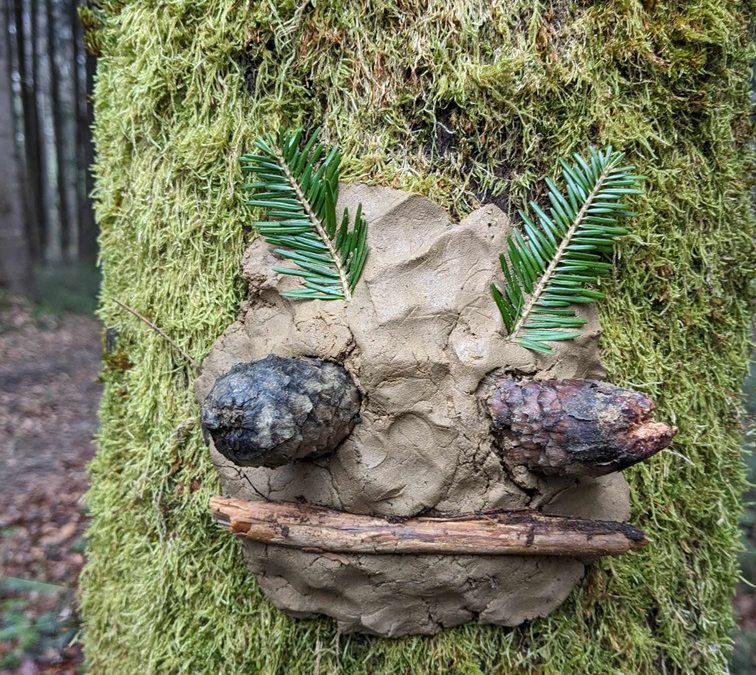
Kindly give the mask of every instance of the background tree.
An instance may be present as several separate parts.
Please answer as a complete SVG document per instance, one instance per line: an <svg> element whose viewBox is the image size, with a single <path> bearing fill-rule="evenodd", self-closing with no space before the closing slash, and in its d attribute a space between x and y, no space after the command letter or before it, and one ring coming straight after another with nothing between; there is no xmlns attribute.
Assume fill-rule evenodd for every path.
<svg viewBox="0 0 756 675"><path fill-rule="evenodd" d="M63 103L61 96L60 76L57 56L60 51L60 45L56 45L56 32L61 30L59 27L67 25L56 14L53 0L45 0L47 38L50 92L54 138L53 143L55 171L55 184L57 195L57 209L59 224L61 257L65 260L69 255L69 249L71 241L69 203L70 188L66 181L69 168L65 151L64 136L66 132L65 127ZM78 62L73 70L78 71Z"/></svg>
<svg viewBox="0 0 756 675"><path fill-rule="evenodd" d="M14 103L11 86L0 87L0 152L7 159L0 166L0 288L4 288L12 293L32 297L34 296L34 281L30 262L31 250L25 226L24 204L21 177L22 163L15 140L15 128L13 110ZM12 70L12 48L9 31L0 31L0 74L8 79L9 84ZM7 13L10 9L6 5L3 9L3 17L7 24Z"/></svg>
<svg viewBox="0 0 756 675"><path fill-rule="evenodd" d="M31 267L55 266L82 261L91 266L96 257L97 230L92 212L90 195L93 188L89 167L94 161L91 139L91 88L94 56L85 49L83 29L76 0L4 0L2 18L3 45L7 45L7 68L3 69L3 94L10 96L11 125L3 127L14 151L7 156L15 159L15 167L7 167L7 171L20 171L23 206L20 222L31 253L25 258L9 255L18 271L21 264L30 267L24 278L31 278Z"/></svg>
<svg viewBox="0 0 756 675"><path fill-rule="evenodd" d="M102 51L96 85L97 195L104 273L101 316L120 336L106 360L99 453L94 462L88 503L93 516L82 595L88 663L95 671L312 673L501 672L528 670L551 673L725 672L729 651L743 467L739 449L738 396L745 368L749 314L747 287L754 257L746 179L748 160L749 3L733 0L620 2L438 1L293 3L180 0L169 7L137 0L105 3L97 36ZM146 314L198 360L236 315L243 293L238 271L250 217L243 204L239 158L259 135L278 126L323 126L326 139L344 150L343 177L423 192L461 215L490 200L506 209L536 194L537 178L555 172L559 158L592 142L625 150L649 181L630 238L619 246L617 274L604 284L602 351L611 382L647 391L659 403L659 416L680 427L674 450L629 471L636 522L653 542L641 552L594 565L585 583L556 613L515 630L467 626L427 639L385 640L338 636L330 622L289 620L263 600L243 563L237 542L211 526L206 501L219 489L196 421L198 412L190 386L195 373L178 354L114 304L118 298Z"/></svg>

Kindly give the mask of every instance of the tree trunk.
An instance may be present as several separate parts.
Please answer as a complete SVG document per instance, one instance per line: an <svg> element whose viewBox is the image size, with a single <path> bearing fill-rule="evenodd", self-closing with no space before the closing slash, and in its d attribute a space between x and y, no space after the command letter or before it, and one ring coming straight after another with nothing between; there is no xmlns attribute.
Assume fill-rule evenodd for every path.
<svg viewBox="0 0 756 675"><path fill-rule="evenodd" d="M30 165L31 179L35 185L34 195L38 206L36 226L37 225L38 259L43 262L47 259L50 228L48 180L48 163L46 149L43 112L41 107L42 89L39 62L39 36L38 32L39 16L39 0L30 0L29 12L30 28L28 37L31 74L28 95L28 106L25 104L25 114L29 116L29 140L35 161Z"/></svg>
<svg viewBox="0 0 756 675"><path fill-rule="evenodd" d="M94 122L94 104L93 100L94 86L94 77L96 66L96 57L84 48L85 61L84 74L84 92L80 100L83 104L77 117L78 136L83 159L81 166L84 173L84 202L80 205L79 214L79 255L81 259L94 262L97 257L97 244L98 230L95 218L92 197L94 186L93 174L94 160L94 146L92 136L92 126Z"/></svg>
<svg viewBox="0 0 756 675"><path fill-rule="evenodd" d="M55 172L57 199L57 208L60 231L59 239L62 259L67 260L70 254L71 239L69 209L69 194L67 177L68 167L64 144L64 114L60 90L60 80L58 64L58 47L60 38L56 36L56 26L58 22L53 1L45 0L48 56L50 84L51 108L53 121L54 141Z"/></svg>
<svg viewBox="0 0 756 675"><path fill-rule="evenodd" d="M24 220L23 192L21 177L23 166L14 137L13 100L11 73L11 50L9 29L11 20L9 3L3 3L0 30L0 77L4 78L3 84L0 88L0 155L6 159L0 165L0 285L13 294L34 298L35 292L34 279L31 261L31 252Z"/></svg>
<svg viewBox="0 0 756 675"><path fill-rule="evenodd" d="M71 26L73 58L72 73L72 86L75 93L74 100L76 171L76 231L78 259L93 262L96 257L96 231L89 192L91 188L89 181L91 158L91 137L89 113L90 104L89 99L91 93L88 87L89 80L86 73L86 62L80 63L82 56L87 57L83 44L83 32L77 9L77 3L72 1L69 5L69 18Z"/></svg>
<svg viewBox="0 0 756 675"><path fill-rule="evenodd" d="M212 0L166 4L148 0L98 3L102 25L96 91L97 191L103 278L100 317L118 332L118 357L103 368L102 427L90 471L88 553L80 592L88 668L101 673L138 670L271 673L634 673L727 673L732 635L732 592L738 576L739 519L744 478L738 405L747 356L753 247L748 187L751 133L748 86L751 51L747 22L752 10L746 0L685 2L582 2L507 0L308 2ZM613 274L602 281L600 346L608 382L649 392L657 404L656 417L679 428L673 450L626 471L634 509L632 522L647 533L649 544L639 552L598 562L557 613L515 629L468 626L429 639L385 640L344 638L330 621L284 619L243 569L242 549L211 522L206 506L218 483L198 426L188 433L183 421L199 419L186 368L177 368L174 348L125 317L115 298L137 308L193 354L207 348L236 318L245 299L239 267L254 216L245 205L238 159L261 134L298 126L322 127L324 141L340 145L344 179L424 193L451 210L453 222L484 203L496 202L522 227L517 211L532 199L548 210L541 176L559 178L560 161L589 146L614 144L646 177L647 193L632 197L633 233L623 241ZM482 334L473 349L454 343L460 329L449 320L448 333L419 337L419 346L395 343L397 372L411 361L424 369L425 349L460 347L459 359L475 359L479 349L512 355L499 334ZM269 477L271 490L301 476L330 492L316 458L303 466L245 470ZM571 502L590 497L611 477L560 479ZM421 400L407 400L408 415L444 415L444 401L432 387ZM581 340L549 357L537 356L544 372L557 358L581 377ZM408 240L422 240L423 214L408 214L397 205L396 232L405 227ZM446 269L427 269L428 288L407 290L427 297L425 311L447 311L432 284ZM334 458L379 466L393 449L365 455L343 445ZM463 317L474 330L478 312L496 315L491 298L481 297ZM367 386L366 397L407 386L399 377ZM369 493L388 511L396 485ZM516 356L501 369L531 370L528 355ZM429 450L423 460L428 472L448 471ZM499 462L482 447L468 463ZM279 313L272 307L263 329L275 334ZM512 576L510 588L529 593L527 579ZM474 386L455 379L460 395L475 395ZM326 317L328 302L315 302L307 310ZM264 580L286 591L286 582L272 574ZM390 321L396 307L374 308Z"/></svg>
<svg viewBox="0 0 756 675"><path fill-rule="evenodd" d="M16 59L21 89L23 132L23 146L25 161L24 187L27 236L31 245L32 257L35 262L41 261L44 256L42 236L46 229L46 215L44 205L44 185L42 179L42 170L41 151L33 75L30 65L30 54L34 49L34 39L30 37L31 29L27 32L27 23L25 19L25 0L10 0L13 4L17 54Z"/></svg>

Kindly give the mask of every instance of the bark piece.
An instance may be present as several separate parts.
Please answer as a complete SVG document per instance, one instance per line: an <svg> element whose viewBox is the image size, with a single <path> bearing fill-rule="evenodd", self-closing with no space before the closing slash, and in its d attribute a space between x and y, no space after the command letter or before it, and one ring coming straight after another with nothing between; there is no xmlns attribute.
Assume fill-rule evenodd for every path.
<svg viewBox="0 0 756 675"><path fill-rule="evenodd" d="M649 397L643 393L592 380L571 379L519 382L509 378L498 383L487 403L505 460L512 465L523 465L534 472L562 476L598 476L621 470L646 459L668 446L677 431L676 427L650 419L655 406Z"/></svg>
<svg viewBox="0 0 756 675"><path fill-rule="evenodd" d="M430 554L592 556L617 555L642 546L646 543L644 534L633 526L623 523L552 516L547 516L535 511L515 511L442 517L418 517L403 519L393 519L353 514L308 504L250 501L214 496L209 503L214 519L234 533L257 542L305 550L351 554Z"/></svg>
<svg viewBox="0 0 756 675"><path fill-rule="evenodd" d="M288 358L270 355L263 359L237 365L218 379L202 405L202 424L213 440L216 449L228 459L240 466L280 466L304 457L322 455L335 449L351 431L358 419L361 395L348 372L339 364L308 358Z"/></svg>

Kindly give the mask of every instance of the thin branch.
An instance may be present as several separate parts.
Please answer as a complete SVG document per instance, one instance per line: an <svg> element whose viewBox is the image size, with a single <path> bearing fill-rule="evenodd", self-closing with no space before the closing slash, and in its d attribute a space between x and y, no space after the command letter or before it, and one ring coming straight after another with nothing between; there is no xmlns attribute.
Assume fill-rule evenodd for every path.
<svg viewBox="0 0 756 675"><path fill-rule="evenodd" d="M119 306L134 316L145 324L166 341L186 359L195 368L199 368L199 363L161 329L146 317L128 305L114 298L113 301Z"/></svg>
<svg viewBox="0 0 756 675"><path fill-rule="evenodd" d="M359 554L507 555L562 555L576 557L619 554L639 548L646 543L644 533L631 525L624 523L544 515L535 511L517 511L471 514L449 517L416 517L404 519L388 519L383 517L349 513L309 504L262 501L251 501L215 496L210 499L210 511L216 523L240 537L266 544L312 551Z"/></svg>

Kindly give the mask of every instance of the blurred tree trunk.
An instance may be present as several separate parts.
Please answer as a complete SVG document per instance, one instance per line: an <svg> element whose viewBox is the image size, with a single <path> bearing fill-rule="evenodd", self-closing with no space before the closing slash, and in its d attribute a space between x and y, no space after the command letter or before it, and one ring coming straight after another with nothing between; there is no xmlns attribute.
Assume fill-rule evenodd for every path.
<svg viewBox="0 0 756 675"><path fill-rule="evenodd" d="M37 115L32 76L28 67L26 29L24 19L24 0L9 0L13 8L16 42L16 62L18 70L21 91L23 142L25 165L24 180L26 227L31 245L32 255L35 261L41 260L43 256L41 233L44 229L45 217L43 205L43 183L41 179L41 151L39 143Z"/></svg>
<svg viewBox="0 0 756 675"><path fill-rule="evenodd" d="M79 123L79 127L83 140L84 162L80 165L84 167L85 189L86 200L84 208L85 213L80 222L80 241L79 254L81 259L93 261L97 259L98 243L98 229L94 214L92 195L94 188L93 166L95 161L94 146L92 135L92 129L94 121L94 104L92 99L94 88L94 77L96 65L96 56L85 48L85 95L83 99L84 105Z"/></svg>
<svg viewBox="0 0 756 675"><path fill-rule="evenodd" d="M24 114L29 117L29 130L28 141L34 153L34 164L29 166L30 179L34 181L38 208L36 225L38 232L38 261L46 260L49 237L48 196L46 188L46 179L47 163L45 153L43 121L43 113L40 113L40 85L41 81L39 64L38 45L38 0L30 0L29 12L30 18L30 30L29 34L31 69L28 97L28 101L24 105ZM23 4L23 0L16 1ZM29 70L25 67L27 74Z"/></svg>
<svg viewBox="0 0 756 675"><path fill-rule="evenodd" d="M12 113L15 124L15 139L20 151L24 219L33 264L76 259L93 263L97 257L97 233L90 195L93 189L92 177L88 168L94 161L91 132L91 104L89 100L95 58L84 49L85 32L75 0L2 0L7 15L5 43L9 51L8 68Z"/></svg>
<svg viewBox="0 0 756 675"><path fill-rule="evenodd" d="M69 259L71 238L69 214L69 195L67 183L67 165L65 149L63 144L64 130L64 114L60 91L60 80L57 59L59 40L56 36L56 30L57 18L52 0L45 0L47 40L49 67L51 106L54 135L54 148L56 187L58 202L58 213L60 229L60 244L61 256L63 260Z"/></svg>
<svg viewBox="0 0 756 675"><path fill-rule="evenodd" d="M84 49L83 28L77 10L76 2L71 1L69 5L73 45L73 85L75 93L76 157L77 163L77 234L79 259L87 261L95 261L97 253L97 229L94 217L91 200L92 184L90 168L94 160L92 149L91 126L91 108L92 74L94 70L94 58ZM80 59L84 55L84 78L82 78Z"/></svg>
<svg viewBox="0 0 756 675"><path fill-rule="evenodd" d="M11 64L12 60L9 30L11 16L10 5L6 3L3 10L0 34L0 77L6 78L0 89L0 153L7 159L0 164L0 285L14 294L34 297L35 290L29 243L25 225L22 183L20 174L22 166L14 136L15 125L13 112L12 71Z"/></svg>

